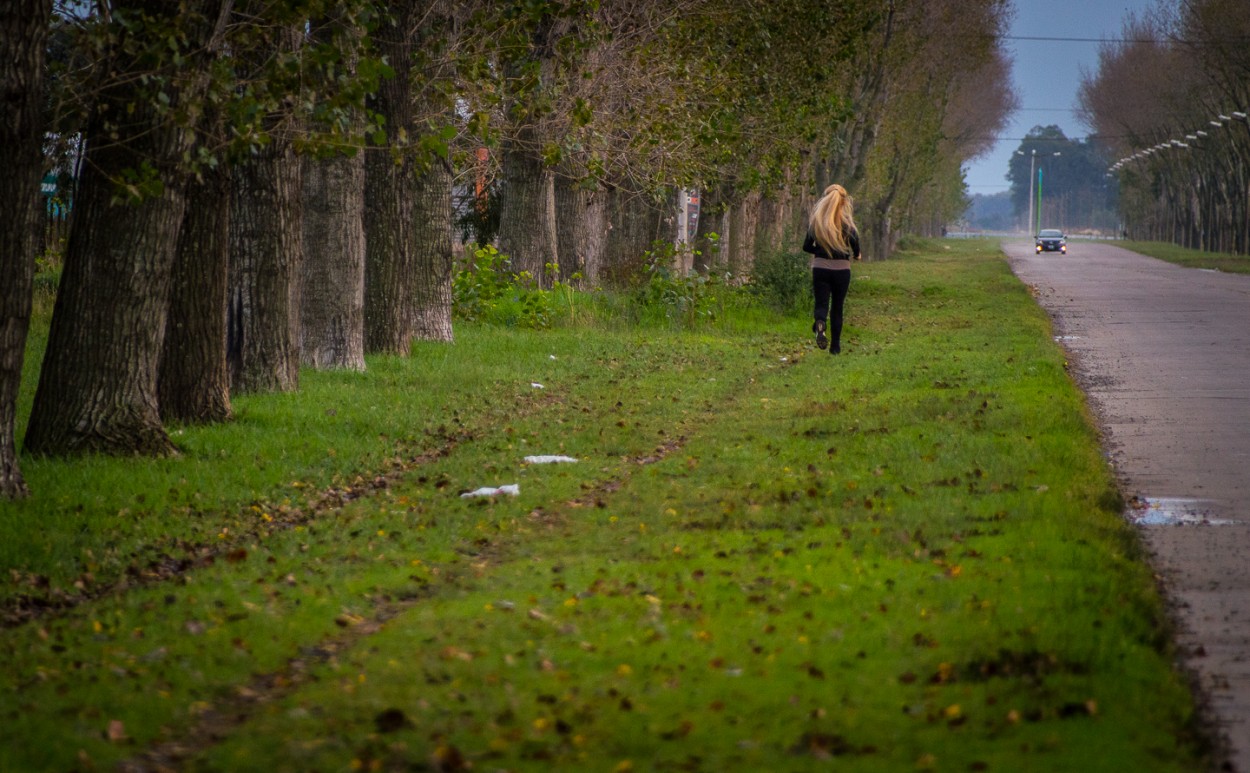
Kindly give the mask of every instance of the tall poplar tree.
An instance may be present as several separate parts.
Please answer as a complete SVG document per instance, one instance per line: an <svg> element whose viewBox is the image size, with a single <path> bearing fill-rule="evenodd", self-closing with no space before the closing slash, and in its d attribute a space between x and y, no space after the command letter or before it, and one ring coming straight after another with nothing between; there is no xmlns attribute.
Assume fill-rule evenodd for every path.
<svg viewBox="0 0 1250 773"><path fill-rule="evenodd" d="M131 0L110 3L104 61L109 78L99 93L86 129L86 153L56 306L26 438L26 450L38 454L100 453L163 455L175 451L158 415L157 382L176 245L186 203L185 192L188 176L183 160L192 148L194 116L207 83L206 66L222 41L231 0L190 0L176 5L152 0Z"/></svg>
<svg viewBox="0 0 1250 773"><path fill-rule="evenodd" d="M270 25L257 27L253 45L239 58L242 78L258 96L256 106L263 114L258 123L258 140L231 168L230 254L227 352L232 390L239 392L295 391L299 383L299 274L303 256L301 163L292 140L301 116L290 108L291 98L300 94L300 84L287 76L303 42L304 20L280 14ZM251 0L239 7L239 22L254 20L262 12L266 0Z"/></svg>
<svg viewBox="0 0 1250 773"><path fill-rule="evenodd" d="M0 229L0 349L0 499L22 496L29 493L18 464L15 437L16 405L31 310L31 296L35 261L33 233L37 212L37 191L42 163L41 141L43 129L41 123L43 66L51 12L51 0L21 0L0 5L0 49L6 53L0 60L0 169L0 212L8 213Z"/></svg>

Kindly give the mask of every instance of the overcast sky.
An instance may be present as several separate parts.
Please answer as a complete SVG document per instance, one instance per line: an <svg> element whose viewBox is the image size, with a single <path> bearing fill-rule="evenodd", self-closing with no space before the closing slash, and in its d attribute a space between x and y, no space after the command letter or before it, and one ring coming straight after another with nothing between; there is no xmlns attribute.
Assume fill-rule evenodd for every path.
<svg viewBox="0 0 1250 773"><path fill-rule="evenodd" d="M1089 131L1074 114L1082 68L1091 73L1096 72L1099 43L1075 41L1042 41L1013 39L1005 41L1005 47L1013 59L1012 73L1020 108L1012 117L991 151L966 167L969 194L991 194L1009 189L1006 177L1010 157L1028 131L1036 125L1058 125L1069 138L1084 138ZM1013 37L1075 38L1100 40L1121 38L1123 21L1129 13L1141 14L1157 5L1157 0L1014 0L1015 16L1009 34Z"/></svg>

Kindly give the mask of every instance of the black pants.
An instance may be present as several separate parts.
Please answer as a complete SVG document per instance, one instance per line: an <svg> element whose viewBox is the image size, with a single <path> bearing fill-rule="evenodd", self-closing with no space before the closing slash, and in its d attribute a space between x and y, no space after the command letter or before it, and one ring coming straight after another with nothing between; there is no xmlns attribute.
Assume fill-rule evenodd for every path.
<svg viewBox="0 0 1250 773"><path fill-rule="evenodd" d="M840 347L840 337L843 325L843 309L851 278L851 271L847 269L834 270L830 269L812 268L815 304L814 317L817 322L828 320L827 330L830 346L834 348Z"/></svg>

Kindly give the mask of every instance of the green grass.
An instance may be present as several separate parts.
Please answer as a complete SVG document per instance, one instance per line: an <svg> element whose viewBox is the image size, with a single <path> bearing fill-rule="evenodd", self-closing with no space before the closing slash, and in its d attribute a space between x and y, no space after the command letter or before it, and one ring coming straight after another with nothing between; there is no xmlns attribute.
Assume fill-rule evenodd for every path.
<svg viewBox="0 0 1250 773"><path fill-rule="evenodd" d="M1250 256L1201 251L1187 248L1164 242L1124 241L1116 244L1133 251L1186 267L1218 270L1230 273L1250 273Z"/></svg>
<svg viewBox="0 0 1250 773"><path fill-rule="evenodd" d="M367 374L306 374L300 394L239 400L233 425L182 430L178 460L24 461L35 498L3 506L5 599L106 593L2 632L0 770L104 769L143 753L183 770L499 770L1045 770L1195 770L1206 764L1184 678L1174 670L1163 606L1046 319L989 244L963 243L938 253L927 243L893 261L856 267L841 358L813 349L805 320L750 316L690 330L603 324L538 332L461 324L455 345L420 345L409 360L372 360ZM460 490L519 482L517 498L460 499ZM524 455L561 453L581 459L575 465L525 466ZM184 572L143 581L144 573L181 558L196 563Z"/></svg>

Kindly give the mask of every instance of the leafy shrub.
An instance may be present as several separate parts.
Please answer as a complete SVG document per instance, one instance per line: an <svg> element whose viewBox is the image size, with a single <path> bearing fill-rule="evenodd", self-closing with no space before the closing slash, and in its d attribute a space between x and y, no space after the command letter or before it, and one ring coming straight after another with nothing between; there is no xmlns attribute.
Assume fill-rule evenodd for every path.
<svg viewBox="0 0 1250 773"><path fill-rule="evenodd" d="M808 257L805 253L785 252L775 252L757 257L748 286L752 296L779 312L789 312L797 309L811 298L811 274Z"/></svg>
<svg viewBox="0 0 1250 773"><path fill-rule="evenodd" d="M633 293L633 299L643 319L649 318L653 321L663 320L673 325L692 327L701 322L712 322L722 315L727 304L735 301L736 290L732 285L731 276L714 272L683 275L676 270L677 247L671 243L657 242L645 255L644 279Z"/></svg>
<svg viewBox="0 0 1250 773"><path fill-rule="evenodd" d="M470 321L482 319L497 305L500 300L514 285L514 276L510 269L510 261L493 246L485 245L475 249L468 266L457 272L453 279L452 289L453 299L453 316Z"/></svg>
<svg viewBox="0 0 1250 773"><path fill-rule="evenodd" d="M555 278L551 290L542 290L529 272L513 273L509 256L499 252L494 246L487 245L475 248L468 266L456 273L452 286L454 317L468 321L480 321L520 328L541 329L550 327L555 320L559 302L563 300L569 304L571 316L574 305L574 296L569 286ZM546 268L547 276L558 277L558 267L549 263Z"/></svg>

